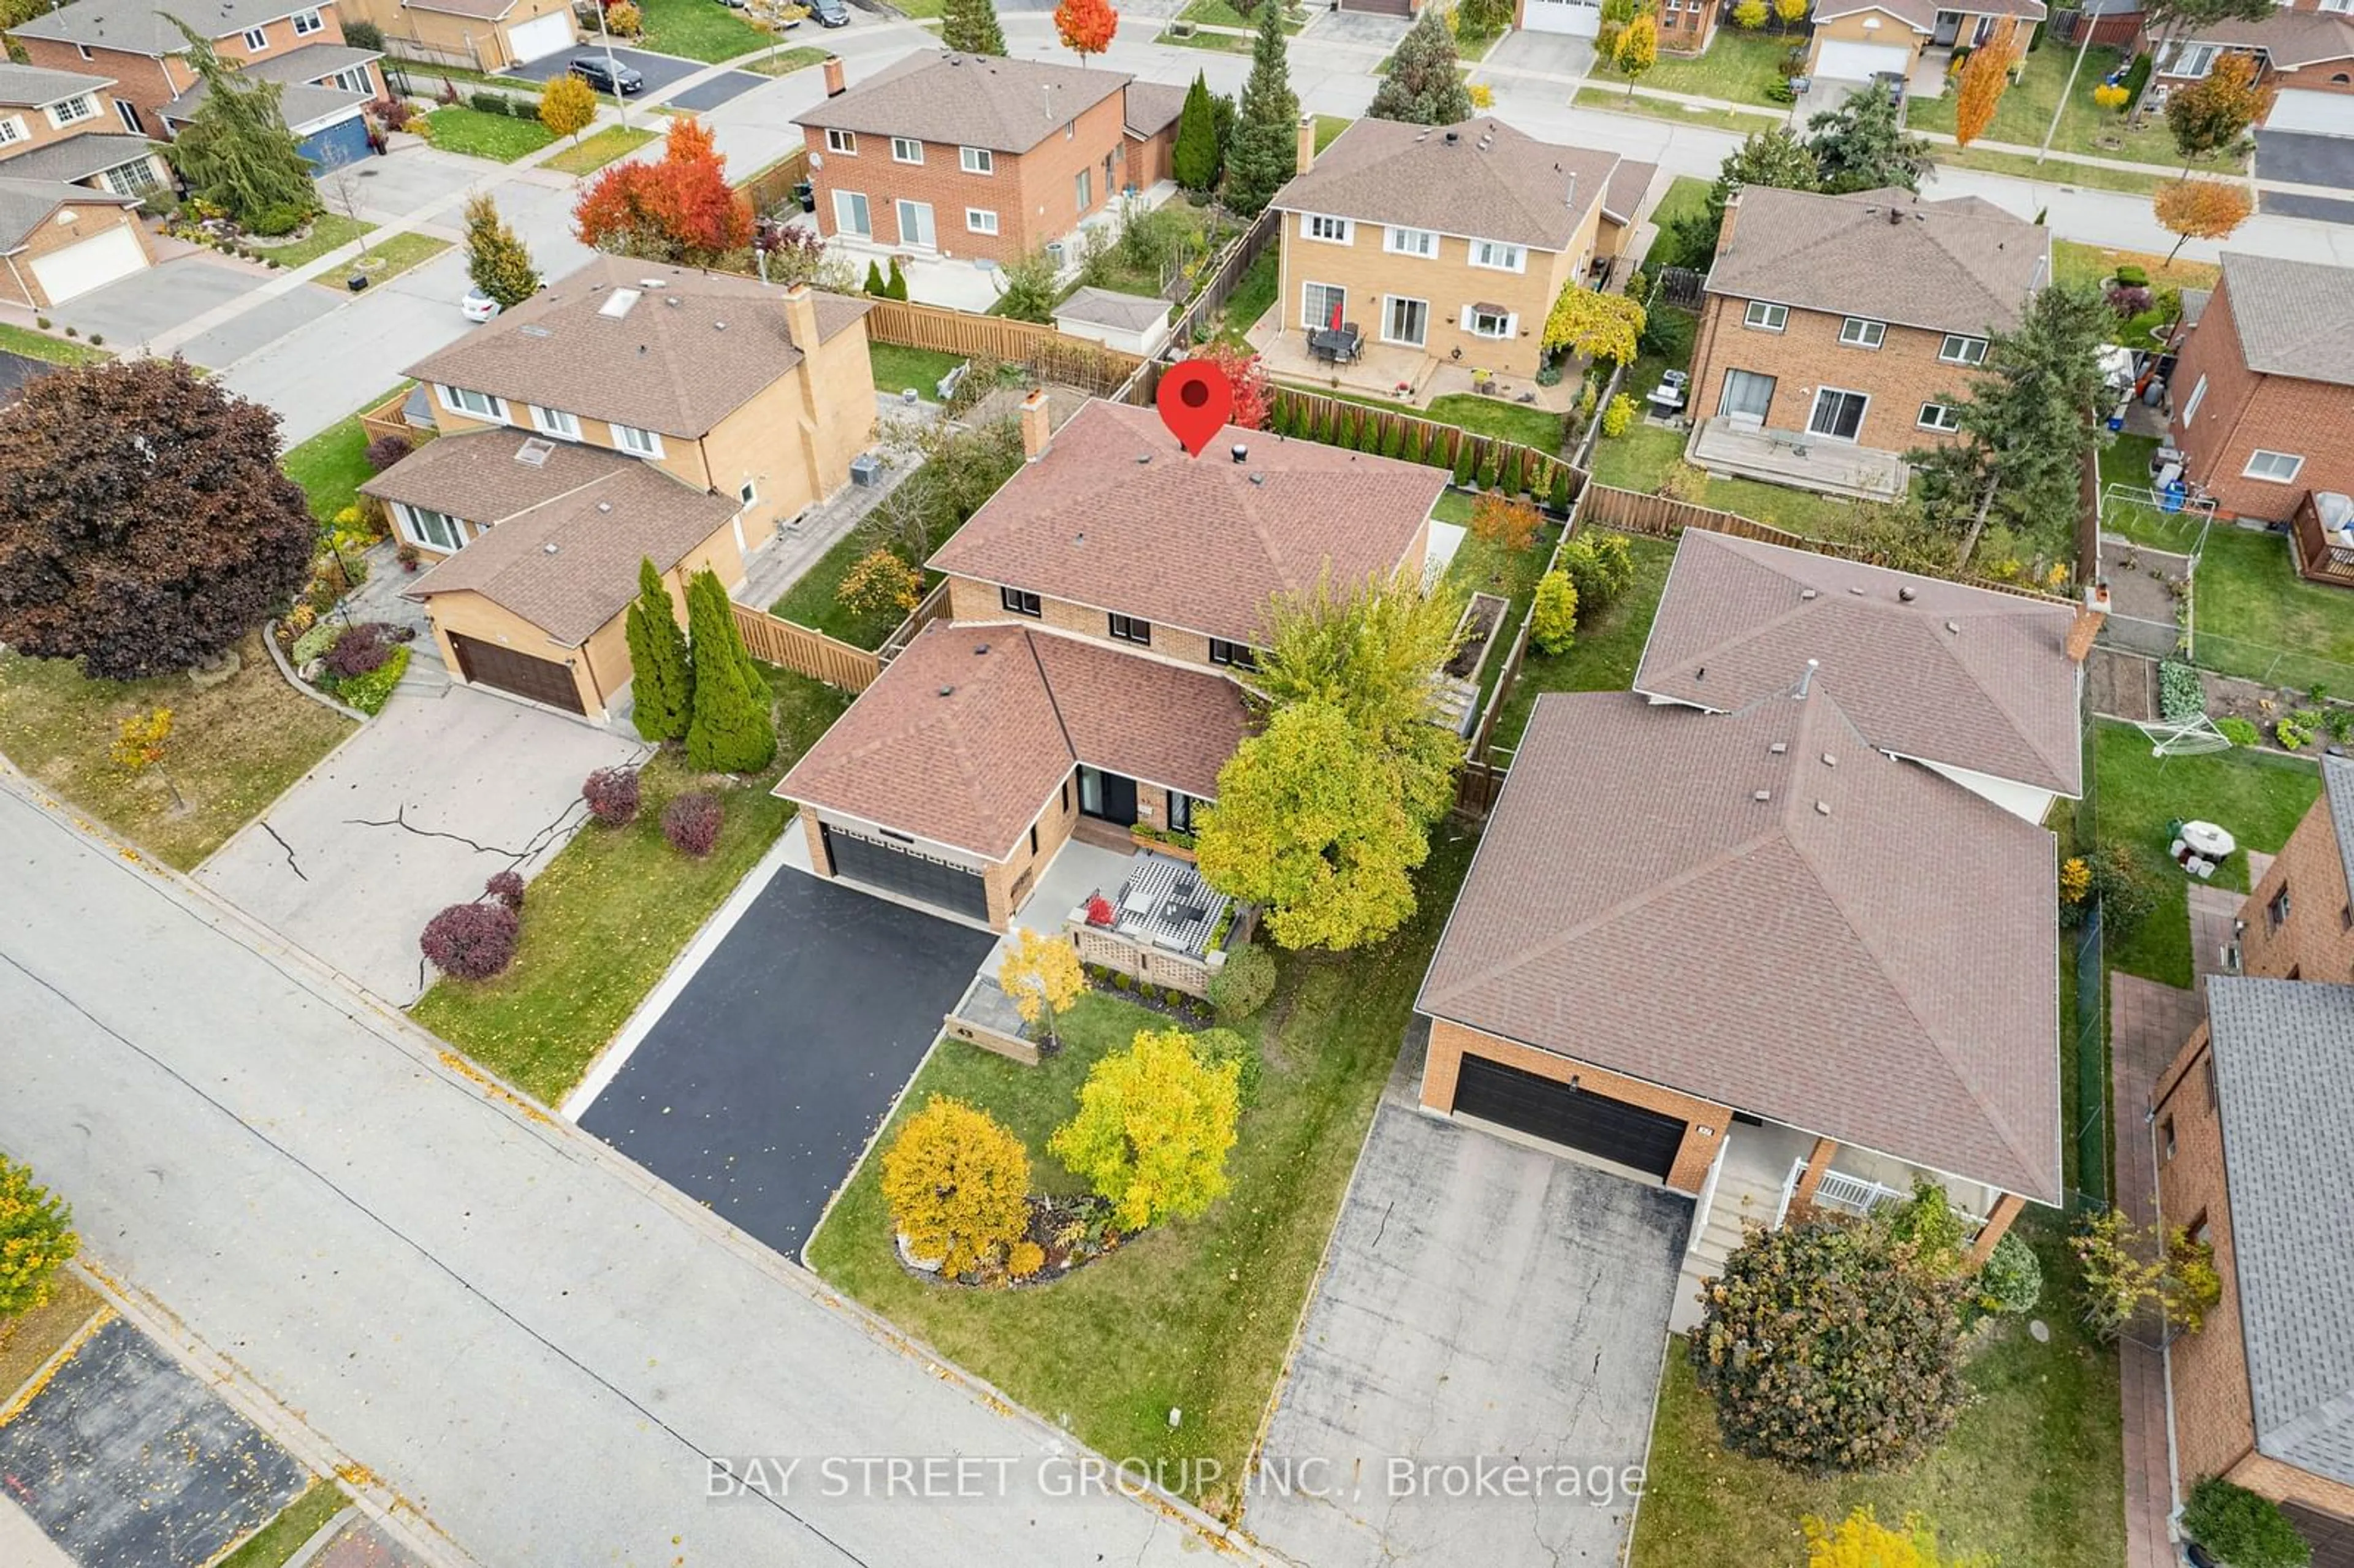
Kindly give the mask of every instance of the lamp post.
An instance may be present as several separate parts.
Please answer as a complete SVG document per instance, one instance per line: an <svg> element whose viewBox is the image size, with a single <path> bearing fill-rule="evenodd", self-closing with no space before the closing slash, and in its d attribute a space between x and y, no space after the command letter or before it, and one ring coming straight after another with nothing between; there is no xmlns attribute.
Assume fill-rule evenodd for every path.
<svg viewBox="0 0 2354 1568"><path fill-rule="evenodd" d="M2038 153L2036 162L2040 164L2046 160L2059 123L2073 93L2095 29L2094 23L2088 7L2078 12L2078 22L2084 31L2068 79Z"/></svg>

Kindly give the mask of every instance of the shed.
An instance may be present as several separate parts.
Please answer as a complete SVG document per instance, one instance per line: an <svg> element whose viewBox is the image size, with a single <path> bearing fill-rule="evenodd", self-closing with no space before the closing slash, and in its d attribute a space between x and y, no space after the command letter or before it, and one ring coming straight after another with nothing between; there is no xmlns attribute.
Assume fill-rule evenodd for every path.
<svg viewBox="0 0 2354 1568"><path fill-rule="evenodd" d="M1148 356L1155 353L1169 334L1172 312L1170 302L1164 299L1124 293L1090 286L1077 289L1056 309L1055 326L1065 334L1095 341L1114 349Z"/></svg>

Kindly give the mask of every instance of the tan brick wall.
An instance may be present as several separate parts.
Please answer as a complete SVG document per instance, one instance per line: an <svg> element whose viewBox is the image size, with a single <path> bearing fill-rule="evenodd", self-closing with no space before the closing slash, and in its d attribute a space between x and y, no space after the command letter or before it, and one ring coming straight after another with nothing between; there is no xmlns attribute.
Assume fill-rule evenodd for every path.
<svg viewBox="0 0 2354 1568"><path fill-rule="evenodd" d="M1223 667L1210 665L1207 636L1154 620L1149 651L1108 636L1108 611L1042 596L1040 623L1128 652L1147 652L1172 660L1222 671ZM1027 620L1004 609L997 585L954 576L949 578L950 619L959 621ZM1141 605L1134 613L1151 619Z"/></svg>
<svg viewBox="0 0 2354 1568"><path fill-rule="evenodd" d="M2354 1488L2294 1467L2263 1455L2252 1453L2232 1468L2227 1478L2277 1501L2299 1503L2341 1519L2354 1520Z"/></svg>
<svg viewBox="0 0 2354 1568"><path fill-rule="evenodd" d="M496 22L408 7L401 0L345 0L353 17L375 22L390 43L408 38L434 49L461 55L471 52L484 71L516 63L508 37L509 30L549 14L570 13L568 0L516 0L507 15ZM580 30L576 23L573 35L578 38Z"/></svg>
<svg viewBox="0 0 2354 1568"><path fill-rule="evenodd" d="M1033 826L1037 846L1033 852L1030 832L1023 833L1006 860L999 863L969 853L917 844L917 851L981 870L987 900L989 926L998 931L1008 929L1022 901L1030 896L1037 877L1069 837L1078 818L1076 781L1069 778L1047 799ZM800 815L812 865L822 874L834 874L827 860L820 826L823 812L804 809ZM1040 911L1030 924L1042 930L1056 930L1066 910ZM871 830L850 823L844 828L871 837Z"/></svg>
<svg viewBox="0 0 2354 1568"><path fill-rule="evenodd" d="M1937 359L1946 334L1889 323L1878 350L1840 344L1843 316L1792 308L1781 334L1746 327L1743 321L1747 302L1712 294L1704 306L1694 359L1695 395L1691 405L1696 418L1716 415L1727 371L1738 369L1776 377L1776 387L1765 418L1768 429L1804 432L1818 389L1828 387L1864 393L1870 397L1856 444L1893 451L1947 442L1954 437L1917 428L1920 406L1961 392L1974 376L1971 369Z"/></svg>
<svg viewBox="0 0 2354 1568"><path fill-rule="evenodd" d="M2242 973L2257 978L2291 978L2338 983L2354 982L2354 929L2349 929L2349 892L2344 865L2326 797L2317 800L2241 908ZM2267 910L2284 889L2288 890L2288 911L2275 929Z"/></svg>
<svg viewBox="0 0 2354 1568"><path fill-rule="evenodd" d="M1666 1184L1678 1192L1699 1192L1733 1114L1728 1107L1502 1039L1440 1019L1434 1019L1420 1094L1423 1106L1442 1112L1452 1110L1461 1057L1468 1053L1563 1082L1576 1075L1580 1089L1684 1118L1688 1124L1684 1139Z"/></svg>
<svg viewBox="0 0 2354 1568"><path fill-rule="evenodd" d="M1824 42L1835 40L1906 48L1915 64L1921 49L1927 42L1927 36L1918 32L1891 13L1872 10L1853 13L1815 25L1808 61L1809 74L1816 69Z"/></svg>
<svg viewBox="0 0 2354 1568"><path fill-rule="evenodd" d="M440 654L453 677L460 677L461 666L450 639L451 633L514 649L516 652L570 665L583 709L591 718L602 716L608 697L630 678L626 642L609 638L600 652L597 641L623 624L618 617L583 649L565 648L535 625L478 594L469 591L435 595L427 605Z"/></svg>
<svg viewBox="0 0 2354 1568"><path fill-rule="evenodd" d="M2306 490L2354 493L2354 442L2346 438L2354 426L2354 387L2252 372L2243 360L2226 282L2219 287L2180 355L2172 388L2177 443L2186 454L2188 474L2212 494L2222 510L2239 516L2275 523L2289 518ZM2251 456L2257 449L2296 455L2306 460L2294 481L2284 483L2243 476ZM2194 396L2199 397L2195 414L2185 419ZM2203 397L2197 392L2202 376L2207 384Z"/></svg>
<svg viewBox="0 0 2354 1568"><path fill-rule="evenodd" d="M28 236L23 249L9 256L0 270L0 297L37 309L52 302L30 266L33 261L96 237L113 228L129 227L151 266L154 259L149 238L133 209L108 203L69 202L43 219Z"/></svg>

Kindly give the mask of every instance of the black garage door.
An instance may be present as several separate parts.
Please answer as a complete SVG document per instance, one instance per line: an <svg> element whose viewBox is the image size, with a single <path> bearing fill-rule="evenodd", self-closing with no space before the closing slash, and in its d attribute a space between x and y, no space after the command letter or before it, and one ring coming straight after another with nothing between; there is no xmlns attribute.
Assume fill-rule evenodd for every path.
<svg viewBox="0 0 2354 1568"><path fill-rule="evenodd" d="M571 670L559 662L530 656L499 645L451 632L450 641L459 662L462 677L472 683L484 684L577 714L585 712Z"/></svg>
<svg viewBox="0 0 2354 1568"><path fill-rule="evenodd" d="M1670 1171L1686 1129L1684 1120L1589 1092L1469 1053L1460 1059L1454 1110L1665 1179Z"/></svg>
<svg viewBox="0 0 2354 1568"><path fill-rule="evenodd" d="M989 910L982 875L909 849L863 838L822 823L822 832L835 874L944 909L986 921Z"/></svg>

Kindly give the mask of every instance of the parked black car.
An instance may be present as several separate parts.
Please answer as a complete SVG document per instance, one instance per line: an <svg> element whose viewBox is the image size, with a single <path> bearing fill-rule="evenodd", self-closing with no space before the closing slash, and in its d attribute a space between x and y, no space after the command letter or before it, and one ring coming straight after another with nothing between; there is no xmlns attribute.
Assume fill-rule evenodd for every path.
<svg viewBox="0 0 2354 1568"><path fill-rule="evenodd" d="M645 83L642 74L628 64L614 60L610 67L602 56L588 56L574 59L568 68L570 73L599 90L621 95L636 94L643 90Z"/></svg>
<svg viewBox="0 0 2354 1568"><path fill-rule="evenodd" d="M844 0L804 0L810 6L815 18L823 27L830 28L848 26L849 15Z"/></svg>

